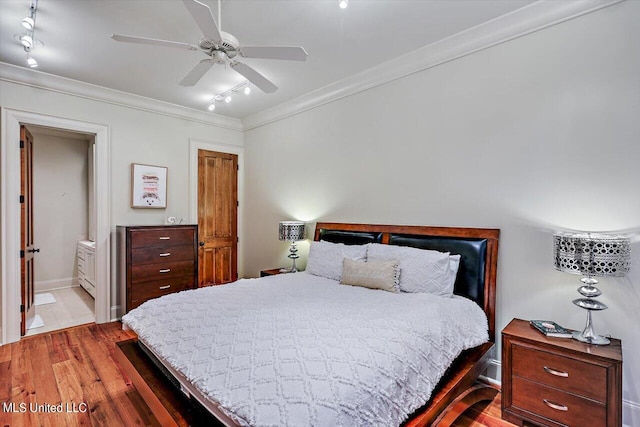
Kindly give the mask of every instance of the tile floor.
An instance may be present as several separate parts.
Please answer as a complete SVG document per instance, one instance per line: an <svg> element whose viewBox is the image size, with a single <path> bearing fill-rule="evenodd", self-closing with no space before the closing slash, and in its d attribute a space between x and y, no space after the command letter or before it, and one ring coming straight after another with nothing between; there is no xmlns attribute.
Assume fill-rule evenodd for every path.
<svg viewBox="0 0 640 427"><path fill-rule="evenodd" d="M72 287L43 292L51 293L56 299L56 303L40 305L35 307L36 314L40 315L44 323L43 327L36 328L27 330L26 336L29 336L87 323L95 322L95 301L82 287Z"/></svg>

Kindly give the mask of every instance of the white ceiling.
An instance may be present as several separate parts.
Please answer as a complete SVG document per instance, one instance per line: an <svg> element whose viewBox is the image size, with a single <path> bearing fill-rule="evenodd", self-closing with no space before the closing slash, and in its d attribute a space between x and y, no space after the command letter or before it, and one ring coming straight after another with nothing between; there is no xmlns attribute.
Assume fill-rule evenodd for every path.
<svg viewBox="0 0 640 427"><path fill-rule="evenodd" d="M337 0L223 0L221 29L234 35L243 45L302 45L309 54L306 62L248 59L242 60L278 85L279 91L267 95L255 88L250 96L237 95L230 104L219 104L214 113L236 118L243 118L346 78L382 63L530 4L532 0L351 0L347 9L339 9ZM114 42L110 37L111 33L139 36L197 44L202 36L181 0L38 0L35 37L45 43L31 51L40 71L204 111L212 94L224 91L245 80L232 69L216 65L193 87L182 87L177 84L200 60L207 58L204 53L163 47ZM0 0L0 61L26 67L26 53L13 35L24 32L20 22L28 13L30 0ZM217 4L215 0L199 0L211 7L218 21Z"/></svg>

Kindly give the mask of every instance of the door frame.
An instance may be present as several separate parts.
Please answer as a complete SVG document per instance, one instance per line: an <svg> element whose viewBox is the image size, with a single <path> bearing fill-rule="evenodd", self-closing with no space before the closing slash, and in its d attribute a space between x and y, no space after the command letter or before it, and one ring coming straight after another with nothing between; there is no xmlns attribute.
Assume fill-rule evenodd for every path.
<svg viewBox="0 0 640 427"><path fill-rule="evenodd" d="M238 163L237 188L239 205L237 211L237 232L238 236L237 257L237 266L238 278L243 278L244 228L243 219L244 197L244 147L216 142L190 138L189 141L189 202L189 221L194 224L198 224L198 150L204 150L237 155L238 157Z"/></svg>
<svg viewBox="0 0 640 427"><path fill-rule="evenodd" d="M1 262L1 277L0 302L2 311L0 345L20 340L20 260L19 256L20 244L20 204L18 203L20 190L20 151L19 144L21 124L45 126L95 135L95 175L94 190L96 213L96 288L95 308L96 323L105 323L112 319L111 300L111 270L110 265L111 247L110 243L111 225L110 162L110 127L103 125L19 110L2 108L0 114L1 145L0 150L0 212L2 216L0 227L1 244L0 248Z"/></svg>

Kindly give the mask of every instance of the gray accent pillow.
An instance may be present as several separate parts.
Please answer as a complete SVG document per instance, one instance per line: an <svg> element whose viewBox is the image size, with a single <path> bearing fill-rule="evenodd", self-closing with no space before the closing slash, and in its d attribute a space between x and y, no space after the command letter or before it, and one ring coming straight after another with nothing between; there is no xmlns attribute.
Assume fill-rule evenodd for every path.
<svg viewBox="0 0 640 427"><path fill-rule="evenodd" d="M346 258L343 260L343 270L341 283L346 285L359 286L374 289L379 289L391 292L399 292L399 274L398 261L392 260L388 261L370 262L358 261Z"/></svg>

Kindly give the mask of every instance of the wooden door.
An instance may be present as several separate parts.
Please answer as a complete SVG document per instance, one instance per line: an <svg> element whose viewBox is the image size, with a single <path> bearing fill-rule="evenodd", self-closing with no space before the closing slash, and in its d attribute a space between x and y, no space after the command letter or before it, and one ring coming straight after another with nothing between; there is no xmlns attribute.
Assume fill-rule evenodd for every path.
<svg viewBox="0 0 640 427"><path fill-rule="evenodd" d="M204 150L198 150L198 224L199 246L198 256L199 274L199 287L228 283L237 280L237 208L238 204L237 191L238 155L223 153Z"/></svg>
<svg viewBox="0 0 640 427"><path fill-rule="evenodd" d="M33 217L33 184L32 180L33 174L33 163L32 159L33 147L33 137L24 125L20 129L21 163L21 190L20 194L21 212L21 249L20 253L21 261L21 336L25 335L28 322L32 320L35 315L34 294L34 253L40 250L34 248Z"/></svg>

